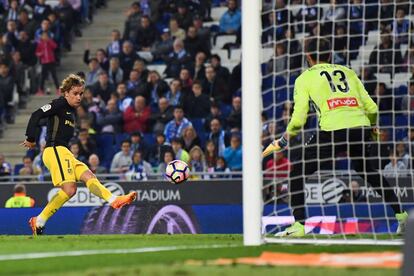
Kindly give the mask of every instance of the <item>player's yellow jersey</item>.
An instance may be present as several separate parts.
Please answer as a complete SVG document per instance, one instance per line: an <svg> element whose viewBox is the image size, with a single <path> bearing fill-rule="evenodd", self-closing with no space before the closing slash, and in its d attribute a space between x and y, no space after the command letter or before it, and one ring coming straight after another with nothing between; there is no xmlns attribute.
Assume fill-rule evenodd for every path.
<svg viewBox="0 0 414 276"><path fill-rule="evenodd" d="M291 136L296 136L306 122L310 102L313 104L318 114L320 129L324 131L330 131L355 127L375 125L378 111L378 107L368 94L359 78L354 71L344 66L340 65L322 63L313 66L305 71L296 79L294 91L294 110L290 121L287 127L287 133Z"/></svg>

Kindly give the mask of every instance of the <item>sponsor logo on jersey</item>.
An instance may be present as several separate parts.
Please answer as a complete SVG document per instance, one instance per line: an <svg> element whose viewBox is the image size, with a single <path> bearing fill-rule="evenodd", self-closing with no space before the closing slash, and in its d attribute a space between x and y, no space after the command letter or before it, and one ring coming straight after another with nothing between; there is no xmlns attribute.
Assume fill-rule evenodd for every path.
<svg viewBox="0 0 414 276"><path fill-rule="evenodd" d="M334 109L338 107L344 107L342 106L352 107L356 107L358 106L358 102L356 98L354 97L346 97L344 98L335 98L327 100L328 106L330 110Z"/></svg>

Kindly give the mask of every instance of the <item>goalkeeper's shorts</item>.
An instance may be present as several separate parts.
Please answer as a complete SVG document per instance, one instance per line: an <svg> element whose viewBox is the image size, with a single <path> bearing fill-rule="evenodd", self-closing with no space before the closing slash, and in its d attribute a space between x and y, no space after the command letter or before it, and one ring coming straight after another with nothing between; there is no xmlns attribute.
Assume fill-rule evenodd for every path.
<svg viewBox="0 0 414 276"><path fill-rule="evenodd" d="M49 170L51 174L52 181L54 186L60 186L63 184L78 181L83 173L89 169L86 164L76 159L72 153L66 147L62 146L51 146L45 148L42 158L45 165Z"/></svg>

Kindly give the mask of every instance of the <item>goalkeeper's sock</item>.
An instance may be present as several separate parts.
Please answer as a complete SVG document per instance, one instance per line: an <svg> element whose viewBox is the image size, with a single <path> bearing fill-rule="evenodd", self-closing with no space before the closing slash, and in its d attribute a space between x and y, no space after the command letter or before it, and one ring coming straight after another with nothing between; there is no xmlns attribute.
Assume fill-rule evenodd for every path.
<svg viewBox="0 0 414 276"><path fill-rule="evenodd" d="M109 203L113 203L116 198L105 186L103 186L97 178L90 178L86 183L87 188L95 195L103 199Z"/></svg>
<svg viewBox="0 0 414 276"><path fill-rule="evenodd" d="M43 227L48 219L59 209L63 206L65 202L67 202L70 198L64 191L60 189L52 198L42 211L38 216L36 222L36 227Z"/></svg>

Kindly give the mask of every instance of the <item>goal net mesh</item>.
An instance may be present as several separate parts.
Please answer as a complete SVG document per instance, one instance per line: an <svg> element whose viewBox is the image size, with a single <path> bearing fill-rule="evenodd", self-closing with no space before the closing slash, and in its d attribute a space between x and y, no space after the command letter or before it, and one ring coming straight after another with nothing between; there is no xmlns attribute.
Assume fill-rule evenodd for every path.
<svg viewBox="0 0 414 276"><path fill-rule="evenodd" d="M364 154L374 168L383 174L390 184L389 188L380 183L378 190L356 173L347 152L336 152L331 167L325 167L319 159L307 160L303 157L307 149L304 145L312 139L319 127L315 109L311 106L306 124L300 134L289 145L289 149L264 159L263 166L264 184L263 188L264 210L262 221L262 232L265 237L270 237L294 222L289 204L291 179L289 172L296 163L318 162L318 170L305 178L305 199L304 206L306 211L305 232L317 240L322 237L331 239L350 240L370 238L374 241L399 239L395 232L398 225L393 211L380 195L386 189L391 189L397 194L399 204L406 210L413 206L413 168L414 130L414 78L414 5L412 1L368 0L338 1L296 0L263 0L262 15L262 55L261 66L262 74L263 126L262 143L264 147L284 133L293 110L293 91L295 81L299 74L308 67L303 49L308 37L323 37L331 41L331 55L334 63L348 66L358 74L368 92L379 107L380 112L377 123L381 130L378 141L368 145L370 154Z"/></svg>

